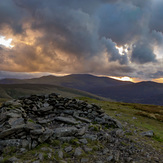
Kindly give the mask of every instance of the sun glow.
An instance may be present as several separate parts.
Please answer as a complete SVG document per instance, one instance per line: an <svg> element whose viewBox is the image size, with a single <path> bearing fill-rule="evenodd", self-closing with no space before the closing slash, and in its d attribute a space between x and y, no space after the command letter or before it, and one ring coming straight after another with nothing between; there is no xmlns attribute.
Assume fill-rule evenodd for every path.
<svg viewBox="0 0 163 163"><path fill-rule="evenodd" d="M0 36L0 45L2 45L8 48L13 48L14 46L15 45L11 45L12 39L13 38L7 39L6 40L4 36Z"/></svg>
<svg viewBox="0 0 163 163"><path fill-rule="evenodd" d="M129 81L133 82L133 79L129 77L125 76L124 77L120 77L108 76L111 78L118 80L125 81Z"/></svg>
<svg viewBox="0 0 163 163"><path fill-rule="evenodd" d="M163 83L163 78L159 78L157 79L153 79L152 81L160 83Z"/></svg>
<svg viewBox="0 0 163 163"><path fill-rule="evenodd" d="M115 45L116 48L119 52L119 54L124 55L126 53L128 53L128 45L125 45L120 47L116 46Z"/></svg>

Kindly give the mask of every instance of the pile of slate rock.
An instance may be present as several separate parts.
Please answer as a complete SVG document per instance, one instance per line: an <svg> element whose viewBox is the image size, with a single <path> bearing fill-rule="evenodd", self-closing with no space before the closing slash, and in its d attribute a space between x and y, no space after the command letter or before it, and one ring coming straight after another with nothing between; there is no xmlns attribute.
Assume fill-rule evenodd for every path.
<svg viewBox="0 0 163 163"><path fill-rule="evenodd" d="M29 97L23 97L19 99L10 101L4 103L0 109L0 155L4 154L6 147L12 146L16 147L19 154L24 151L28 152L36 147L41 144L51 142L55 140L59 140L61 144L65 142L69 142L74 139L77 140L79 145L74 151L71 158L68 158L73 162L111 162L109 161L118 162L131 162L135 160L140 161L145 155L140 156L141 149L136 148L133 142L126 138L120 122L112 118L105 113L102 108L94 104L89 104L83 101L75 99L71 99L62 97L54 93L47 95L32 95ZM88 153L94 149L86 147L89 141L101 142L102 146L100 150L95 151L95 156L91 157L83 158L78 159L77 157L84 153ZM60 159L66 162L67 158L63 156L64 151L69 153L72 149L71 145L70 147L66 149L56 149L61 152L59 154ZM14 158L17 160L9 160L12 162L19 162L19 159ZM55 162L56 158L49 158ZM38 156L38 162L41 161ZM124 145L129 143L129 146Z"/></svg>

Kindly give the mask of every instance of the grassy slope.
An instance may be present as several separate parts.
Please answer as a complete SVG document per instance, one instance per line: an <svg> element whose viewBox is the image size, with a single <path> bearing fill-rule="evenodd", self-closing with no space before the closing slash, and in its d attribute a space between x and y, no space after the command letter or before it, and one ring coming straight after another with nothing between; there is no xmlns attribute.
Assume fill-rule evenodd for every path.
<svg viewBox="0 0 163 163"><path fill-rule="evenodd" d="M128 135L135 140L140 140L147 143L152 145L152 146L163 150L163 106L148 105L138 104L131 104L127 103L113 102L101 101L84 97L79 97L79 99L84 100L85 100L90 103L95 103L99 105L111 116L121 121L126 128L127 130L129 127L132 132L132 133ZM144 131L148 131L149 130L153 130L155 135L154 138L149 138L140 136L140 133ZM136 130L136 134L132 134L135 132ZM159 115L158 117L155 115ZM140 114L143 113L145 114Z"/></svg>
<svg viewBox="0 0 163 163"><path fill-rule="evenodd" d="M34 94L47 94L52 93L54 92L63 95L61 96L69 97L84 96L93 98L98 99L104 99L104 98L94 95L93 94L78 90L70 88L66 88L61 86L50 85L42 84L20 84L2 85L0 83L0 99L6 99L17 98L23 96Z"/></svg>

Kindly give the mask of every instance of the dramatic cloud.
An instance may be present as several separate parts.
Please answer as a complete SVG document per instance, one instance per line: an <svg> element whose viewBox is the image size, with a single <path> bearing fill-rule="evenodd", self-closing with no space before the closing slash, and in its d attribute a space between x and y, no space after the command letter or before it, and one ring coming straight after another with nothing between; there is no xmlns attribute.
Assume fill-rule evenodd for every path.
<svg viewBox="0 0 163 163"><path fill-rule="evenodd" d="M163 5L163 1L161 0L156 0L154 1L154 0L152 1L152 5L151 12L152 12L150 22L149 20L150 24L150 29L158 31L163 32L163 22L160 20L163 20L163 11L162 9Z"/></svg>
<svg viewBox="0 0 163 163"><path fill-rule="evenodd" d="M5 0L0 3L0 36L6 36L6 38L12 38L14 47L12 48L7 48L3 46L0 46L0 71L35 72L66 73L90 73L113 76L128 76L140 78L152 78L150 72L163 75L159 71L162 67L162 60L163 44L163 25L162 21L163 14L162 10L163 4L161 0L84 0L80 1L72 0L47 0ZM124 52L120 52L118 47L122 48ZM143 77L141 72L145 72Z"/></svg>
<svg viewBox="0 0 163 163"><path fill-rule="evenodd" d="M138 63L142 64L150 62L155 62L156 60L156 56L153 51L154 51L152 47L152 46L147 43L145 42L147 41L141 41L137 43L133 46L132 56L131 60L133 60L131 61L136 63L140 64Z"/></svg>

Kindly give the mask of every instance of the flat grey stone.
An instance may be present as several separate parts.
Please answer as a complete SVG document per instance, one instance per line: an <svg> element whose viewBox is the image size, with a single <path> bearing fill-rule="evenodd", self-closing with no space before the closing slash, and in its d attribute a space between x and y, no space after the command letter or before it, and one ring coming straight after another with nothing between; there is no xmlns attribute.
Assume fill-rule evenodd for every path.
<svg viewBox="0 0 163 163"><path fill-rule="evenodd" d="M63 150L67 153L72 151L73 150L72 146L69 146L67 147Z"/></svg>
<svg viewBox="0 0 163 163"><path fill-rule="evenodd" d="M7 114L6 112L6 116L9 118L21 118L23 116L21 114L17 113L8 112Z"/></svg>
<svg viewBox="0 0 163 163"><path fill-rule="evenodd" d="M77 132L78 134L78 129L75 127L63 127L59 128L56 128L54 131L54 137L61 137L74 136Z"/></svg>
<svg viewBox="0 0 163 163"><path fill-rule="evenodd" d="M46 106L48 107L43 107L38 110L38 111L45 112L51 111L53 108L53 106Z"/></svg>
<svg viewBox="0 0 163 163"><path fill-rule="evenodd" d="M25 130L29 130L42 129L42 126L38 124L36 124L32 122L28 122L24 127Z"/></svg>
<svg viewBox="0 0 163 163"><path fill-rule="evenodd" d="M92 140L92 141L97 140L97 135L86 134L82 137L84 138Z"/></svg>
<svg viewBox="0 0 163 163"><path fill-rule="evenodd" d="M138 118L134 117L131 119L135 120Z"/></svg>
<svg viewBox="0 0 163 163"><path fill-rule="evenodd" d="M53 134L55 132L53 130L46 128L46 129L42 134L42 136L41 134L39 138L38 141L42 143L49 139Z"/></svg>
<svg viewBox="0 0 163 163"><path fill-rule="evenodd" d="M84 151L87 152L91 152L93 149L86 146L84 146Z"/></svg>
<svg viewBox="0 0 163 163"><path fill-rule="evenodd" d="M41 150L44 151L48 151L52 152L52 149L47 147L42 147Z"/></svg>
<svg viewBox="0 0 163 163"><path fill-rule="evenodd" d="M68 137L70 136L66 137L60 137L57 139L64 143L67 142L68 143L72 140L76 138L72 136L73 137Z"/></svg>
<svg viewBox="0 0 163 163"><path fill-rule="evenodd" d="M38 144L38 143L35 139L32 143L32 149L36 147Z"/></svg>
<svg viewBox="0 0 163 163"><path fill-rule="evenodd" d="M117 120L112 118L106 114L103 116L103 120L104 118L106 123L107 121L109 125L110 123L108 122L112 122L113 124L111 125L113 125L117 128L123 128L122 124Z"/></svg>
<svg viewBox="0 0 163 163"><path fill-rule="evenodd" d="M51 153L48 153L48 157L49 159L53 156L52 155Z"/></svg>
<svg viewBox="0 0 163 163"><path fill-rule="evenodd" d="M28 151L24 148L20 148L20 152L23 153L27 152Z"/></svg>
<svg viewBox="0 0 163 163"><path fill-rule="evenodd" d="M81 143L86 144L89 142L85 139L79 139L80 144Z"/></svg>
<svg viewBox="0 0 163 163"><path fill-rule="evenodd" d="M62 150L59 150L58 155L59 158L62 159L63 159L63 154Z"/></svg>
<svg viewBox="0 0 163 163"><path fill-rule="evenodd" d="M109 162L112 161L114 157L112 156L114 155L111 155L105 159Z"/></svg>
<svg viewBox="0 0 163 163"><path fill-rule="evenodd" d="M54 120L66 123L75 125L76 124L80 123L78 122L73 118L63 117L55 117Z"/></svg>
<svg viewBox="0 0 163 163"><path fill-rule="evenodd" d="M74 156L76 156L76 157L81 155L82 153L82 149L79 147L75 149Z"/></svg>
<svg viewBox="0 0 163 163"><path fill-rule="evenodd" d="M74 110L64 110L63 113L67 114L72 115L74 114Z"/></svg>
<svg viewBox="0 0 163 163"><path fill-rule="evenodd" d="M21 101L16 100L18 101L12 100L8 101L3 104L6 106L8 106L21 107L23 105L19 102Z"/></svg>
<svg viewBox="0 0 163 163"><path fill-rule="evenodd" d="M8 122L11 126L12 127L17 127L15 126L20 125L24 124L24 118L10 118Z"/></svg>
<svg viewBox="0 0 163 163"><path fill-rule="evenodd" d="M32 130L29 132L33 135L39 135L43 133L43 129L35 129L37 130Z"/></svg>
<svg viewBox="0 0 163 163"><path fill-rule="evenodd" d="M86 127L82 127L81 130L80 128L77 135L80 136L84 135L86 133L87 129Z"/></svg>
<svg viewBox="0 0 163 163"><path fill-rule="evenodd" d="M141 134L142 136L153 137L154 135L154 133L151 129L150 131L142 132Z"/></svg>
<svg viewBox="0 0 163 163"><path fill-rule="evenodd" d="M5 130L0 133L0 139L4 138L8 136L17 132L19 132L23 131L25 125L19 125L21 126L17 126L17 127Z"/></svg>
<svg viewBox="0 0 163 163"><path fill-rule="evenodd" d="M81 117L77 116L74 116L75 118L79 120L87 123L91 123L91 120Z"/></svg>
<svg viewBox="0 0 163 163"><path fill-rule="evenodd" d="M44 158L44 157L42 153L39 153L38 156L39 160L41 160L41 162Z"/></svg>
<svg viewBox="0 0 163 163"><path fill-rule="evenodd" d="M94 107L90 104L87 104L87 108L90 109Z"/></svg>
<svg viewBox="0 0 163 163"><path fill-rule="evenodd" d="M47 102L43 104L43 107L49 107L49 104Z"/></svg>
<svg viewBox="0 0 163 163"><path fill-rule="evenodd" d="M114 121L117 127L119 128L123 128L122 123L121 125L120 121L114 119Z"/></svg>
<svg viewBox="0 0 163 163"><path fill-rule="evenodd" d="M97 117L95 119L96 123L97 122L101 124L101 123L105 123L105 120L101 118Z"/></svg>
<svg viewBox="0 0 163 163"><path fill-rule="evenodd" d="M95 111L94 111L91 113L95 116L96 116L100 115Z"/></svg>
<svg viewBox="0 0 163 163"><path fill-rule="evenodd" d="M18 161L18 158L14 157L12 157L8 159L11 163L12 162Z"/></svg>

